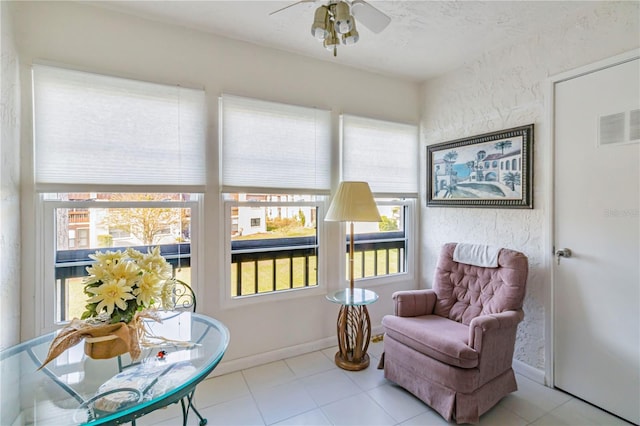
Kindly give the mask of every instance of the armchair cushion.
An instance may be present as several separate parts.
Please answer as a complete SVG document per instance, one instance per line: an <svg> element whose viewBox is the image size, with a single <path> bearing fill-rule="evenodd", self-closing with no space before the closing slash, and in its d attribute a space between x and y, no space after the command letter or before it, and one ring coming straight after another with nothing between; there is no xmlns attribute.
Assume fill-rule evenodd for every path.
<svg viewBox="0 0 640 426"><path fill-rule="evenodd" d="M425 355L452 366L463 368L472 368L477 366L479 358L478 353L468 345L469 333L469 326L435 315L428 315L406 318L388 315L384 317L382 323L388 336L405 345Z"/></svg>

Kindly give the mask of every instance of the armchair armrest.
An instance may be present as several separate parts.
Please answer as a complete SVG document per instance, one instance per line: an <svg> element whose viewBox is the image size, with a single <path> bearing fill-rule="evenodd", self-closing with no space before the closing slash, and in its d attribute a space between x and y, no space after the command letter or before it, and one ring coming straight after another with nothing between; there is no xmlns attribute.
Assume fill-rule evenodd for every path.
<svg viewBox="0 0 640 426"><path fill-rule="evenodd" d="M480 384L482 384L491 378L511 367L514 349L517 327L518 323L524 318L524 313L521 309L516 311L506 311L501 313L482 315L473 319L469 325L469 345L478 352L479 356Z"/></svg>
<svg viewBox="0 0 640 426"><path fill-rule="evenodd" d="M396 316L409 317L433 314L434 307L437 299L435 291L428 289L422 290L412 290L395 292L392 297L394 302L395 311L394 312Z"/></svg>
<svg viewBox="0 0 640 426"><path fill-rule="evenodd" d="M469 325L469 342L470 346L477 350L481 350L483 334L491 333L492 330L516 328L519 322L524 318L524 314L522 310L516 311L507 311L496 314L483 315L473 318Z"/></svg>

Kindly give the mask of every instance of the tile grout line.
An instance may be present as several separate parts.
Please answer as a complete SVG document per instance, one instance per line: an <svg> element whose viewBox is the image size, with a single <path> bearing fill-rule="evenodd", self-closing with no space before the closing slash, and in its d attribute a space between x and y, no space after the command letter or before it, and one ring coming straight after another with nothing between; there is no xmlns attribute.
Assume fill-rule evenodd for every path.
<svg viewBox="0 0 640 426"><path fill-rule="evenodd" d="M267 425L265 417L255 397L253 390L249 384L247 379L245 375L245 371L248 369L244 369L240 371L242 378L246 386L252 401L254 405L259 413L262 420L262 425Z"/></svg>

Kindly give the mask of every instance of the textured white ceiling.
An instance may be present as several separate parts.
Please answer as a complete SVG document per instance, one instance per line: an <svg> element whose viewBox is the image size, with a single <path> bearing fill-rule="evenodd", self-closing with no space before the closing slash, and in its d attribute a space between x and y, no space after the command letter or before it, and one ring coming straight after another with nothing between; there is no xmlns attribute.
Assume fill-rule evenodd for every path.
<svg viewBox="0 0 640 426"><path fill-rule="evenodd" d="M290 52L416 81L422 81L456 68L477 57L482 53L506 45L512 45L560 25L579 25L575 17L601 6L601 2L589 1L371 1L369 2L392 18L391 24L380 34L375 34L359 24L360 41L352 46L340 46L336 58L311 36L310 29L315 8L324 2L320 0L296 5L272 16L268 14L294 2L261 0L263 1L97 1L92 4L162 22L171 23Z"/></svg>

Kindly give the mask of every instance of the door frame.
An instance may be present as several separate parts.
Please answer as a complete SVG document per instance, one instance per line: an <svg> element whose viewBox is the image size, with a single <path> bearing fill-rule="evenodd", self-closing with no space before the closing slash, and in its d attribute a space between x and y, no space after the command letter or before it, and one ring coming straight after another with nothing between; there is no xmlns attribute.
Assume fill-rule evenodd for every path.
<svg viewBox="0 0 640 426"><path fill-rule="evenodd" d="M547 219L548 228L546 234L549 240L544 242L549 251L545 261L550 281L545 298L545 325L544 329L545 335L545 356L544 385L555 388L554 365L554 348L555 310L554 300L555 288L554 263L555 219L556 207L554 202L555 196L555 161L556 157L555 124L555 94L556 85L562 82L628 62L640 59L640 48L639 48L552 76L547 79L547 87L546 108L549 125L547 131L547 135L550 142L545 172L550 177L547 182L546 201L548 206Z"/></svg>

